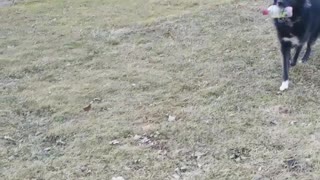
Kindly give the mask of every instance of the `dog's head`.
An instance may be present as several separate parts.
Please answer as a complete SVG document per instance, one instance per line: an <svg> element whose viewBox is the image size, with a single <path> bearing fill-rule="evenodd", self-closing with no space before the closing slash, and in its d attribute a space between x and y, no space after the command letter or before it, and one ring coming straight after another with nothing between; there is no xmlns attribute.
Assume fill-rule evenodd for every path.
<svg viewBox="0 0 320 180"><path fill-rule="evenodd" d="M298 9L306 7L308 7L312 4L310 4L310 0L274 0L273 6L274 5L276 5L280 7L280 8L293 7L294 9Z"/></svg>

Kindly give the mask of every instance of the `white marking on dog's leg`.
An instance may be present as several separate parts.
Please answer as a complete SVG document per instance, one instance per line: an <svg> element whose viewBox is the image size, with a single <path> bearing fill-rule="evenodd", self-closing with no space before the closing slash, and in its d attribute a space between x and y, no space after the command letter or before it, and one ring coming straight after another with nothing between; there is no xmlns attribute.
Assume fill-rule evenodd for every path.
<svg viewBox="0 0 320 180"><path fill-rule="evenodd" d="M300 42L298 38L294 36L295 37L289 37L291 38L285 37L281 39L286 42L291 42L292 45L300 45Z"/></svg>
<svg viewBox="0 0 320 180"><path fill-rule="evenodd" d="M300 59L299 61L298 59L298 63L302 63L304 62Z"/></svg>
<svg viewBox="0 0 320 180"><path fill-rule="evenodd" d="M288 89L289 85L289 81L287 80L288 81L283 81L281 86L280 87L280 91L284 91L284 90Z"/></svg>

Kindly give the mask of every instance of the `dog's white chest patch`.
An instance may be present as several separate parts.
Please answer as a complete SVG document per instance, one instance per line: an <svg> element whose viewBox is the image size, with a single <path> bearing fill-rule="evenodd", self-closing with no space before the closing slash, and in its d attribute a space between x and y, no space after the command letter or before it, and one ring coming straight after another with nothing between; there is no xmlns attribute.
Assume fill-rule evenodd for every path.
<svg viewBox="0 0 320 180"><path fill-rule="evenodd" d="M300 43L299 39L298 38L294 36L295 37L289 37L291 38L285 37L281 39L286 42L291 42L292 45L299 45Z"/></svg>

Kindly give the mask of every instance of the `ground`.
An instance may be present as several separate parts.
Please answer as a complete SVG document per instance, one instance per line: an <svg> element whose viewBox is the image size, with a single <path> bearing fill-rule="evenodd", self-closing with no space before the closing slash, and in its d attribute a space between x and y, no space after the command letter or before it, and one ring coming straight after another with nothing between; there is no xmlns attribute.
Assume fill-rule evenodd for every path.
<svg viewBox="0 0 320 180"><path fill-rule="evenodd" d="M13 6L0 7L0 179L117 179L135 180L166 179L300 179L320 179L319 149L320 145L319 101L320 71L319 51L315 51L309 64L298 64L290 73L292 80L289 91L278 93L281 82L281 58L275 31L269 18L261 15L258 9L269 2L242 0L174 0L41 0L17 1Z"/></svg>

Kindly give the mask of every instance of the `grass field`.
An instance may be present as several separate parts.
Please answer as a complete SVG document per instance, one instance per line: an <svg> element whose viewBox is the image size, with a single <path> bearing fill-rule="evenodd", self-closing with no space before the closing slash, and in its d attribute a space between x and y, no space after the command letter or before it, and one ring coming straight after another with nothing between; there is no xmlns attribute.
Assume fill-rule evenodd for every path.
<svg viewBox="0 0 320 180"><path fill-rule="evenodd" d="M267 6L269 2L242 0L49 0L23 0L13 6L0 8L0 179L105 179L124 180L219 179L252 179L256 180L279 179L320 179L320 125L319 121L320 79L320 53L315 51L309 63L297 65L290 73L292 80L291 88L283 93L277 93L281 82L281 58L275 33L270 19L261 15L258 9L262 6ZM91 103L91 109L84 110Z"/></svg>

